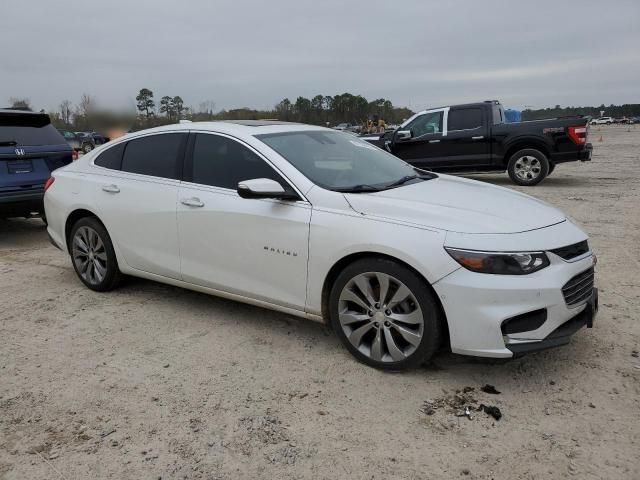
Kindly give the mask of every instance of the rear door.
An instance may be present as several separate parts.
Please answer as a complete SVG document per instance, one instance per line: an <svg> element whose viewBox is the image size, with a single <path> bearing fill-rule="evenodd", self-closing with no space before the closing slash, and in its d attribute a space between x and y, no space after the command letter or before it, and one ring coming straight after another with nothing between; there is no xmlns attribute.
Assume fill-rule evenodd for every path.
<svg viewBox="0 0 640 480"><path fill-rule="evenodd" d="M446 122L447 110L440 110L438 111L426 112L416 117L407 124L400 128L399 131L404 131L409 130L411 133L411 137L406 139L400 139L395 133L392 142L391 149L392 153L411 164L418 167L427 168L439 165L445 152L443 146L442 141L446 134Z"/></svg>
<svg viewBox="0 0 640 480"><path fill-rule="evenodd" d="M147 135L117 144L101 153L94 162L96 173L90 177L98 216L103 220L111 237L117 245L128 266L141 271L177 279L181 278L176 215L176 204L187 137L183 131Z"/></svg>
<svg viewBox="0 0 640 480"><path fill-rule="evenodd" d="M275 199L243 199L236 192L238 182L258 178L267 178L277 181L287 190L293 190L288 181L256 151L238 140L221 134L192 132L184 181L180 189L178 207L178 222L183 279L188 282L267 302L301 310L305 308L309 230L312 206L306 201L283 201Z"/></svg>
<svg viewBox="0 0 640 480"><path fill-rule="evenodd" d="M436 165L442 168L463 169L490 164L489 153L490 140L487 126L488 120L484 118L485 110L478 106L474 107L450 108L448 116L447 135L441 139L441 147L446 155Z"/></svg>

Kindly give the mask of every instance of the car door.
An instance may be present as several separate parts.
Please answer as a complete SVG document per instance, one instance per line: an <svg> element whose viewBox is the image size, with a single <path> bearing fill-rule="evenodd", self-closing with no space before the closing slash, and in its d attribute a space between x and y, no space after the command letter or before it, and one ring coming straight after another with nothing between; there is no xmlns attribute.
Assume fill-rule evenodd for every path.
<svg viewBox="0 0 640 480"><path fill-rule="evenodd" d="M184 181L179 189L178 221L183 279L188 282L263 301L301 310L305 308L308 252L308 241L311 207L307 201L284 201L273 199L242 199L236 191L238 182L258 178L268 178L278 181L287 190L294 190L287 180L256 151L238 140L225 135L212 133L192 133L188 150Z"/></svg>
<svg viewBox="0 0 640 480"><path fill-rule="evenodd" d="M442 138L440 144L447 156L438 164L440 168L465 169L490 164L489 154L490 138L487 129L488 120L483 117L484 113L481 107L464 107L462 108L451 108L448 115L446 136Z"/></svg>
<svg viewBox="0 0 640 480"><path fill-rule="evenodd" d="M94 200L98 213L129 267L145 272L177 279L181 278L176 212L177 197L187 137L187 133L170 132L139 137L116 145L107 149L96 158L94 165L101 168L96 175L92 175L91 184L94 191Z"/></svg>
<svg viewBox="0 0 640 480"><path fill-rule="evenodd" d="M440 111L426 112L418 116L394 133L390 148L392 153L411 164L423 168L430 168L439 164L444 153L441 143L446 133L444 130L446 115L446 110L438 110ZM402 138L397 131L408 131L412 134L407 138Z"/></svg>

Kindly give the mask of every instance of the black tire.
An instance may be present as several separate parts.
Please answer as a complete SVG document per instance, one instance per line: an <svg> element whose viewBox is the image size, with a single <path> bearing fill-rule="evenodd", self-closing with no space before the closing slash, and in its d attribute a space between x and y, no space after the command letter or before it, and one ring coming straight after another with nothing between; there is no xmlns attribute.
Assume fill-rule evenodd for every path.
<svg viewBox="0 0 640 480"><path fill-rule="evenodd" d="M555 164L550 162L549 165L549 170L547 176L551 174L555 169Z"/></svg>
<svg viewBox="0 0 640 480"><path fill-rule="evenodd" d="M85 154L86 154L92 151L94 147L89 143L85 143L82 149Z"/></svg>
<svg viewBox="0 0 640 480"><path fill-rule="evenodd" d="M109 235L104 226L94 217L85 217L78 220L72 227L69 239L69 247L72 263L79 278L87 287L93 290L102 292L111 290L117 287L121 280L122 274L120 273L114 249ZM91 259L96 259L104 269L104 273L101 275L99 269L94 265L88 266L88 270L93 269L93 277L89 270L81 271L82 258L80 245L76 245L76 235L92 231L98 235L101 244L103 248L96 247L93 251L95 255L91 254ZM87 259L87 264L91 261L88 254L83 256ZM89 242L87 245L91 246Z"/></svg>
<svg viewBox="0 0 640 480"><path fill-rule="evenodd" d="M550 164L546 156L538 150L534 149L523 149L514 153L509 159L507 169L509 176L514 183L521 186L534 186L541 182L549 173ZM523 172L521 168L523 162L535 163L539 168L537 171ZM526 173L531 173L531 178L527 178Z"/></svg>
<svg viewBox="0 0 640 480"><path fill-rule="evenodd" d="M358 260L346 267L337 277L331 289L329 300L329 318L333 328L346 348L362 363L382 370L401 370L415 367L429 360L441 345L443 318L434 295L423 278L408 268L390 259L370 257ZM377 313L365 312L360 306L340 298L348 290L353 293L347 286L362 275L370 275L374 284L379 274L388 276L390 280L386 295L381 304L376 303ZM397 316L405 314L407 305L415 310L409 314L423 318L421 338L413 337L415 344L406 342L398 329L403 328L412 332L419 331L420 327L399 321ZM406 301L393 304L393 300L400 288L393 290L395 281L407 287L411 296L406 297ZM369 330L360 336L358 348L349 339L346 329L352 333L359 328L368 326ZM350 315L368 317L343 327L340 315L344 317ZM380 360L373 359L373 343L380 337L380 351L384 352ZM402 347L395 350L398 359L392 359L389 336L394 347ZM382 288L370 290L373 296L380 295ZM366 341L371 341L368 355L359 349L367 350ZM351 308L363 310L355 315ZM384 309L391 314L385 317ZM349 305L341 311L342 305ZM375 322L379 318L386 321ZM373 323L379 326L372 328Z"/></svg>

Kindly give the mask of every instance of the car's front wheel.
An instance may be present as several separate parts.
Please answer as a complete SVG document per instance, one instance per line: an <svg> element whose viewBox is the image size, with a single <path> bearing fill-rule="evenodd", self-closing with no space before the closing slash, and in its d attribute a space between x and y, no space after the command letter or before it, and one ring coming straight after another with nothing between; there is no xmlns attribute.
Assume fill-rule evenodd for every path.
<svg viewBox="0 0 640 480"><path fill-rule="evenodd" d="M89 143L85 143L82 149L85 154L86 154L92 151L93 150L93 146Z"/></svg>
<svg viewBox="0 0 640 480"><path fill-rule="evenodd" d="M343 343L356 358L366 364L381 369L399 370L414 367L430 359L441 344L441 314L432 293L421 277L408 268L392 260L380 258L365 258L352 263L339 274L330 293L329 306L331 323Z"/></svg>
<svg viewBox="0 0 640 480"><path fill-rule="evenodd" d="M72 228L70 236L70 252L74 268L81 281L89 288L96 291L107 291L116 287L120 280L121 276L112 242L105 228L95 217L85 217L77 221Z"/></svg>

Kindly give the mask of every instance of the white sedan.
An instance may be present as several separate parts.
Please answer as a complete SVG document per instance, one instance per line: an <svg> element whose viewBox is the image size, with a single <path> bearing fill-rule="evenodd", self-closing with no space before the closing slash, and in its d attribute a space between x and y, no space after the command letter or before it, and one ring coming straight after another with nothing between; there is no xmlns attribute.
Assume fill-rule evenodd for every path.
<svg viewBox="0 0 640 480"><path fill-rule="evenodd" d="M529 196L480 182L422 171L352 135L314 126L259 121L194 123L165 126L128 135L99 148L69 166L56 170L46 185L45 205L50 241L69 255L80 280L90 289L103 292L115 288L124 273L229 298L331 324L347 348L361 361L378 368L400 369L421 364L447 342L454 353L488 357L509 357L566 343L581 326L591 326L597 309L597 291L594 287L594 257L587 242L587 235L560 211Z"/></svg>

